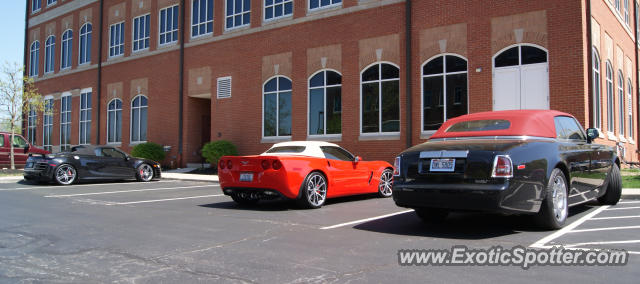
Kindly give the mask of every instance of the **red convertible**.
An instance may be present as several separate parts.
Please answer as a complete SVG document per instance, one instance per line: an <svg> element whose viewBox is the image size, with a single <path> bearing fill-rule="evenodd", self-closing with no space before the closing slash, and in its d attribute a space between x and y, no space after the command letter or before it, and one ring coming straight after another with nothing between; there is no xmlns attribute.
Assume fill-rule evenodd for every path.
<svg viewBox="0 0 640 284"><path fill-rule="evenodd" d="M229 195L236 202L243 205L255 204L260 200L283 198L296 200L303 206L309 208L319 208L324 204L327 198L368 193L376 193L381 197L390 197L392 193L393 168L389 163L382 161L364 161L358 156L354 156L346 150L335 144L324 142L306 141L278 143L274 145L263 154L252 156L225 156L220 159L218 167L219 181L225 195Z"/></svg>

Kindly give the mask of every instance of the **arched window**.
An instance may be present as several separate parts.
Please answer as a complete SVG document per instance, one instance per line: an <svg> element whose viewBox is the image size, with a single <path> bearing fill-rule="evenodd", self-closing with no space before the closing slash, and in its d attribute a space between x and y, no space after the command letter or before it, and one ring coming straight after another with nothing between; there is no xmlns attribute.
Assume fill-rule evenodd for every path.
<svg viewBox="0 0 640 284"><path fill-rule="evenodd" d="M422 131L437 130L447 119L463 115L468 113L467 94L467 61L462 57L455 55L442 55L429 60L422 68Z"/></svg>
<svg viewBox="0 0 640 284"><path fill-rule="evenodd" d="M597 49L593 48L593 55L592 59L593 73L593 117L592 127L600 129L602 128L602 108L601 104L602 100L601 95L601 91L600 60Z"/></svg>
<svg viewBox="0 0 640 284"><path fill-rule="evenodd" d="M62 39L61 52L61 69L66 69L71 67L72 62L71 57L72 59L72 46L73 32L70 30L68 30L63 33Z"/></svg>
<svg viewBox="0 0 640 284"><path fill-rule="evenodd" d="M65 151L70 150L71 142L71 122L72 102L72 98L71 94L61 96L60 119L60 141L61 151Z"/></svg>
<svg viewBox="0 0 640 284"><path fill-rule="evenodd" d="M292 107L291 103L292 83L290 79L282 76L278 76L269 80L264 84L263 91L263 137L291 136L291 115Z"/></svg>
<svg viewBox="0 0 640 284"><path fill-rule="evenodd" d="M54 71L55 57L54 59L55 53L55 36L50 36L46 39L45 46L45 62L44 73L50 73Z"/></svg>
<svg viewBox="0 0 640 284"><path fill-rule="evenodd" d="M390 133L399 132L400 123L399 90L399 68L388 63L376 63L362 72L361 77L361 133Z"/></svg>
<svg viewBox="0 0 640 284"><path fill-rule="evenodd" d="M27 137L29 142L35 145L36 143L36 131L37 113L35 107L31 106L29 107L28 116L28 133Z"/></svg>
<svg viewBox="0 0 640 284"><path fill-rule="evenodd" d="M147 114L148 102L147 97L142 95L138 95L132 100L131 107L131 142L143 142L147 140Z"/></svg>
<svg viewBox="0 0 640 284"><path fill-rule="evenodd" d="M92 27L92 23L87 23L80 28L79 52L79 60L78 64L84 64L90 62L91 60Z"/></svg>
<svg viewBox="0 0 640 284"><path fill-rule="evenodd" d="M51 141L53 125L53 110L54 100L51 96L45 99L45 107L43 115L43 145L44 149L51 152L52 148L52 141Z"/></svg>
<svg viewBox="0 0 640 284"><path fill-rule="evenodd" d="M627 105L628 127L628 139L629 137L632 141L633 140L634 134L633 111L633 100L632 95L633 87L631 79L628 79L627 82Z"/></svg>
<svg viewBox="0 0 640 284"><path fill-rule="evenodd" d="M107 114L107 143L121 143L122 123L122 101L119 99L112 99L108 105Z"/></svg>
<svg viewBox="0 0 640 284"><path fill-rule="evenodd" d="M621 70L619 70L618 75L618 119L619 125L618 133L622 138L625 134L625 123L624 92L624 78Z"/></svg>
<svg viewBox="0 0 640 284"><path fill-rule="evenodd" d="M611 65L608 60L606 63L606 79L605 77L606 82L607 102L607 130L610 134L614 132L614 98L613 75L613 71Z"/></svg>
<svg viewBox="0 0 640 284"><path fill-rule="evenodd" d="M624 0L624 20L627 25L631 24L630 23L630 1L628 0Z"/></svg>
<svg viewBox="0 0 640 284"><path fill-rule="evenodd" d="M39 41L35 41L31 44L30 48L29 71L29 76L34 77L38 76L39 60L40 45Z"/></svg>
<svg viewBox="0 0 640 284"><path fill-rule="evenodd" d="M319 72L310 78L309 83L309 135L341 134L341 75L335 71L327 70Z"/></svg>

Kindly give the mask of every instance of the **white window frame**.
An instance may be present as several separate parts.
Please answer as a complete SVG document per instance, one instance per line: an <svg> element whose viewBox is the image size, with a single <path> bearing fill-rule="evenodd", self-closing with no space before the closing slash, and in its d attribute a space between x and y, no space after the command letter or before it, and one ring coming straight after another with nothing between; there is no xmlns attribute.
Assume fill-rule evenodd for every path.
<svg viewBox="0 0 640 284"><path fill-rule="evenodd" d="M91 49L92 25L89 21L80 28L78 50L78 65L90 64L91 60ZM82 57L82 42L84 41L85 51L84 49L85 58ZM91 27L91 31L88 31L88 27ZM85 30L83 33L83 29Z"/></svg>
<svg viewBox="0 0 640 284"><path fill-rule="evenodd" d="M251 20L249 20L249 23L243 23L244 17L245 14L249 14L249 18L251 17L251 1L249 1L249 5L248 10L244 5L245 1L243 0L240 1L242 8L240 12L236 13L235 10L235 0L224 0L225 6L225 18L224 23L225 31L233 30L236 29L244 27L250 26L251 22ZM231 1L232 2L234 6L232 10L232 14L228 14L228 9L229 1ZM236 26L235 23L235 18L236 16L240 16L242 22L241 24ZM230 27L227 26L227 21L230 17L232 20L232 26Z"/></svg>
<svg viewBox="0 0 640 284"><path fill-rule="evenodd" d="M359 117L359 128L360 136L364 137L369 136L393 136L400 135L400 130L402 123L402 107L399 100L398 106L399 116L399 131L393 132L382 132L382 90L381 86L383 82L398 81L399 84L398 89L398 99L400 99L402 95L400 92L401 88L400 83L401 72L400 68L397 64L387 61L378 61L368 65L361 70L359 76L359 94L360 92L359 103L360 107L359 112L360 112ZM370 132L364 133L362 128L363 124L363 104L362 87L365 82L362 81L362 76L366 70L370 68L375 65L378 65L378 80L367 81L366 83L374 83L374 82L379 84L378 93L379 97L378 100L378 111L379 127L378 132ZM398 78L390 79L381 79L381 64L388 64L392 65L398 69L399 73Z"/></svg>
<svg viewBox="0 0 640 284"><path fill-rule="evenodd" d="M601 131L603 125L602 124L602 87L601 83L602 81L601 66L600 57L597 48L593 47L592 65L593 91L593 118L592 127L593 127ZM597 74L597 79L595 78Z"/></svg>
<svg viewBox="0 0 640 284"><path fill-rule="evenodd" d="M69 69L72 67L72 61L73 39L73 30L69 29L67 29L62 33L61 42L61 57L60 70L64 70ZM70 36L69 37L65 39L65 35L69 32ZM68 58L68 66L66 66L67 60ZM65 59L65 55L67 55L66 57ZM64 53L66 52L67 54Z"/></svg>
<svg viewBox="0 0 640 284"><path fill-rule="evenodd" d="M38 40L35 41L34 40L30 46L29 73L30 78L31 77L38 77L39 69L39 60L40 48L40 44Z"/></svg>
<svg viewBox="0 0 640 284"><path fill-rule="evenodd" d="M194 7L196 1L204 1L204 3L207 3L207 7L206 12L209 12L208 1L209 0L192 0L191 4L191 17L190 30L191 38L197 38L206 36L214 34L213 33L213 23L215 19L215 15L214 11L215 5L215 1L212 0L212 5L211 10L212 16L210 21L205 16L205 21L203 22L199 22L199 17L198 18L198 22L194 24L194 11L193 7ZM212 28L210 32L200 33L198 31L198 34L194 36L193 29L196 25L197 26L199 31L199 29L200 25L204 25L206 31L206 26L209 22L211 22L212 26ZM200 12L200 10L199 9L198 12L198 17Z"/></svg>
<svg viewBox="0 0 640 284"><path fill-rule="evenodd" d="M614 99L615 94L613 80L614 72L611 64L608 59L606 62L606 70L605 81L607 96L607 133L610 139L614 139L615 136L614 133L615 122L614 121L615 117L614 112L615 110L614 106L615 98Z"/></svg>
<svg viewBox="0 0 640 284"><path fill-rule="evenodd" d="M36 13L40 11L41 9L42 4L42 0L31 0L31 13ZM38 4L37 7L37 9L34 9L36 3Z"/></svg>
<svg viewBox="0 0 640 284"><path fill-rule="evenodd" d="M72 96L70 92L66 92L62 94L60 101L61 101L60 105L60 132L59 143L61 151L67 147L71 147L71 144L63 144L64 137L64 133L68 133L69 139L68 143L71 143L71 133L72 123L71 119L72 113ZM65 99L69 100L69 104L68 109L65 103ZM67 112L69 115L69 122L65 119ZM63 129L66 125L69 128L64 131Z"/></svg>
<svg viewBox="0 0 640 284"><path fill-rule="evenodd" d="M144 95L140 94L134 97L130 102L130 144L134 144L143 143L147 142L147 140L141 140L140 138L142 133L141 128L141 111L143 108L147 110L146 118L147 122L147 133L144 134L146 135L148 140L148 124L149 126L148 120L148 97ZM138 136L139 140L133 140L133 130L134 118L133 113L134 109L138 109ZM143 97L147 100L147 105L143 106L141 104L142 101L140 101L140 105L138 107L134 107L133 102L138 98L140 98Z"/></svg>
<svg viewBox="0 0 640 284"><path fill-rule="evenodd" d="M45 42L45 55L44 74L49 74L54 72L55 68L55 43L56 37L53 35L49 35L51 36L48 36ZM49 39L52 39L51 43L49 43Z"/></svg>
<svg viewBox="0 0 640 284"><path fill-rule="evenodd" d="M266 0L262 0L263 6L263 21L266 22L274 21L285 18L291 18L293 17L294 9L294 5L293 0L283 0L283 2L279 3L275 3L275 0L272 0L272 4L271 5L267 5ZM275 10L276 6L280 6L281 5L283 10L283 14L280 16L275 16ZM285 14L285 8L284 8L287 3L291 3L292 7L292 10L290 14ZM271 7L274 12L273 13L273 17L268 19L266 17L266 10Z"/></svg>
<svg viewBox="0 0 640 284"><path fill-rule="evenodd" d="M35 146L36 142L37 114L37 112L33 106L30 106L29 108L27 122L28 126L27 137L28 142Z"/></svg>
<svg viewBox="0 0 640 284"><path fill-rule="evenodd" d="M54 112L53 114L54 106L54 100L53 96L49 95L44 98L45 104L45 108L43 114L43 133L42 144L44 149L50 151L52 147L53 122ZM48 129L49 135L46 134ZM48 139L44 138L47 137ZM49 106L49 108L46 107Z"/></svg>
<svg viewBox="0 0 640 284"><path fill-rule="evenodd" d="M289 77L282 75L276 75L267 79L263 82L261 91L262 95L261 97L262 105L262 116L261 114L262 125L261 136L263 140L291 140L291 135L286 135L280 136L279 133L279 97L281 93L287 92L291 92L291 98L293 102L293 81ZM276 135L272 136L265 136L264 130L265 126L264 113L265 115L265 98L267 94L275 94L276 94ZM264 88L268 82L275 78L277 79L281 77L286 78L291 82L292 88L285 90L280 90L279 85L279 80L276 80L276 91L266 92L265 93ZM293 113L291 116L293 123ZM293 134L293 124L291 131ZM293 104L292 106L292 113L293 111Z"/></svg>
<svg viewBox="0 0 640 284"><path fill-rule="evenodd" d="M122 100L118 98L114 98L107 103L106 112L107 110L107 117L106 122L107 120L106 128L107 144L121 144L122 136L122 119L120 119L121 126L120 131L121 131L120 136L120 141L115 141L116 135L117 127L114 127L114 129L109 129L110 123L109 116L110 112L115 112L114 117L116 121L115 126L118 122L117 115L118 110L122 114L122 110L123 103L122 105ZM116 100L119 100L121 104L121 108L117 108L117 104L116 103L116 107L113 111L109 109L109 105ZM113 133L110 133L110 130L112 130ZM113 137L109 136L113 134ZM109 139L111 138L115 139L114 140Z"/></svg>
<svg viewBox="0 0 640 284"><path fill-rule="evenodd" d="M88 88L81 90L79 106L80 110L79 115L78 145L86 145L91 144L91 121L92 121L91 117L92 107L91 102L87 103L84 109L82 106L83 101L86 101L86 96L88 96L90 102L92 99L92 88ZM82 116L85 111L89 114L84 117L88 118L83 121ZM83 128L86 135L86 139L83 139L82 132Z"/></svg>
<svg viewBox="0 0 640 284"><path fill-rule="evenodd" d="M55 5L57 2L57 0L47 0L47 7Z"/></svg>
<svg viewBox="0 0 640 284"><path fill-rule="evenodd" d="M132 52L135 53L144 51L149 50L150 42L150 13L146 13L148 14L141 15L137 17L133 18L132 23L131 29L132 33ZM135 31L137 26L138 30L138 34L137 35ZM138 44L138 48L136 50L136 44ZM141 37L136 39L139 34ZM142 44L142 48L140 48L140 44ZM146 29L148 25L149 29ZM138 23L135 22L138 21Z"/></svg>
<svg viewBox="0 0 640 284"><path fill-rule="evenodd" d="M109 51L108 58L115 58L119 57L124 56L124 27L125 21L120 21L122 22L115 23L109 26ZM117 33L118 28L121 34L118 34L118 40L122 39L122 42L120 42L116 43L113 32L115 26L121 26L117 28L115 28ZM116 50L121 50L121 52L116 54L116 52L112 56L111 49ZM114 43L114 45L111 44Z"/></svg>
<svg viewBox="0 0 640 284"><path fill-rule="evenodd" d="M633 99L632 95L633 91L633 85L630 77L627 80L627 114L625 118L626 119L628 119L628 132L627 134L630 141L633 141L634 134L633 105Z"/></svg>
<svg viewBox="0 0 640 284"><path fill-rule="evenodd" d="M179 3L174 5L170 6L160 9L158 13L158 46L164 46L176 44L178 42L180 25L180 14ZM174 12L178 14L178 21L177 25L175 29L173 29L173 15ZM164 17L165 25L165 32L161 32L162 26L161 24L162 12L165 11L165 19ZM165 37L165 42L163 43L160 41L163 34ZM166 41L166 38L171 35L172 41ZM171 11L172 16L170 19L167 11ZM173 38L173 31L177 34L175 38ZM169 19L171 23L169 26Z"/></svg>
<svg viewBox="0 0 640 284"><path fill-rule="evenodd" d="M342 77L343 75L339 71L332 69L326 68L317 71L307 78L307 133L308 137L313 138L341 138L342 134L342 127L341 129L341 133L337 134L327 134L327 88L340 87L341 91L340 95L342 101L342 84L327 85L327 77L326 72L334 72L338 74ZM324 134L311 134L311 129L309 115L310 115L311 91L317 89L321 89L323 92L323 109L324 113L323 117L324 121ZM324 72L324 85L317 87L311 87L311 79L318 74ZM341 115L341 124L342 122L342 113Z"/></svg>
<svg viewBox="0 0 640 284"><path fill-rule="evenodd" d="M307 2L307 7L309 12L317 11L325 9L342 6L343 2L343 0L329 0L332 2L336 1L340 1L341 2L332 3L328 5L322 6L321 1L322 0L318 0L319 2L319 6L315 8L311 8L311 1L313 0L306 0Z"/></svg>
<svg viewBox="0 0 640 284"><path fill-rule="evenodd" d="M628 26L630 25L630 0L624 0L624 8L623 6L624 12L624 16L623 16L625 24Z"/></svg>
<svg viewBox="0 0 640 284"><path fill-rule="evenodd" d="M618 134L620 138L624 139L625 131L625 117L624 100L625 96L624 87L625 83L624 80L624 76L621 70L619 70L618 73L618 83L617 87L618 95L618 130Z"/></svg>
<svg viewBox="0 0 640 284"><path fill-rule="evenodd" d="M421 134L426 135L434 134L436 130L424 130L424 78L438 77L442 76L443 78L443 123L447 121L447 95L446 91L447 87L447 83L446 76L449 75L467 74L467 99L467 113L469 113L469 76L468 72L469 68L469 62L467 58L461 55L453 53L441 53L428 59L421 65L420 69L421 77L420 76L421 86L420 94L421 102L421 123L420 121L421 129ZM464 60L467 64L467 71L446 72L446 56L454 56ZM423 74L423 69L429 62L439 57L443 57L443 71L442 73L426 75Z"/></svg>

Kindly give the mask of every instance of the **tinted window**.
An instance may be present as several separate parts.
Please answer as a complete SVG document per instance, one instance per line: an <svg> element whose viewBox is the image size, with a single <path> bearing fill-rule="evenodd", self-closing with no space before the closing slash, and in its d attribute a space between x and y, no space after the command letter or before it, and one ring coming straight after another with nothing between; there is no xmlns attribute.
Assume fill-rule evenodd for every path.
<svg viewBox="0 0 640 284"><path fill-rule="evenodd" d="M3 134L0 134L0 147L4 147L5 146L4 143L5 143L4 136Z"/></svg>
<svg viewBox="0 0 640 284"><path fill-rule="evenodd" d="M518 47L513 47L503 52L495 58L495 67L502 67L518 65L519 63L519 56Z"/></svg>
<svg viewBox="0 0 640 284"><path fill-rule="evenodd" d="M522 64L531 64L542 63L547 62L547 54L544 50L531 46L522 46L521 48Z"/></svg>
<svg viewBox="0 0 640 284"><path fill-rule="evenodd" d="M559 116L554 119L555 122L557 138L561 139L580 140L586 140L586 137L582 128L573 118L564 116Z"/></svg>
<svg viewBox="0 0 640 284"><path fill-rule="evenodd" d="M24 148L29 144L20 136L16 136L18 135L14 136L13 137L13 143L14 147Z"/></svg>
<svg viewBox="0 0 640 284"><path fill-rule="evenodd" d="M353 161L354 159L353 155L351 154L347 151L341 148L333 146L322 146L320 147L324 154L327 159L339 160L346 161Z"/></svg>
<svg viewBox="0 0 640 284"><path fill-rule="evenodd" d="M102 151L103 156L108 157L116 158L120 158L124 159L125 158L125 154L113 148L103 148Z"/></svg>
<svg viewBox="0 0 640 284"><path fill-rule="evenodd" d="M306 147L304 146L282 146L278 147L273 147L266 151L266 153L300 153L304 151Z"/></svg>
<svg viewBox="0 0 640 284"><path fill-rule="evenodd" d="M445 132L460 132L479 131L502 130L510 128L510 122L506 120L477 120L475 121L465 121L457 123L449 127Z"/></svg>

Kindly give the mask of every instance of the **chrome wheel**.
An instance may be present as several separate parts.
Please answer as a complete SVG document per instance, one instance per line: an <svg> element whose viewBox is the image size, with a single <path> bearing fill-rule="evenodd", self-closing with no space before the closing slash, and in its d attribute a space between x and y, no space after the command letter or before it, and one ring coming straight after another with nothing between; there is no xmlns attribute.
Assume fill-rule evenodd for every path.
<svg viewBox="0 0 640 284"><path fill-rule="evenodd" d="M318 173L314 173L309 178L306 185L306 194L309 204L315 207L319 207L323 205L326 199L327 189L327 185L324 176Z"/></svg>
<svg viewBox="0 0 640 284"><path fill-rule="evenodd" d="M151 180L152 179L154 175L153 170L151 166L147 164L142 164L138 169L138 173L140 177L141 180L146 182Z"/></svg>
<svg viewBox="0 0 640 284"><path fill-rule="evenodd" d="M378 189L379 191L379 195L382 197L389 197L392 195L392 191L393 177L392 171L385 169L382 174L380 180Z"/></svg>
<svg viewBox="0 0 640 284"><path fill-rule="evenodd" d="M564 222L568 214L567 199L567 187L565 182L563 178L559 175L554 177L553 184L552 193L553 211L555 219L560 223Z"/></svg>
<svg viewBox="0 0 640 284"><path fill-rule="evenodd" d="M58 167L55 173L56 180L59 184L66 185L72 184L75 181L77 173L74 167L65 164Z"/></svg>

